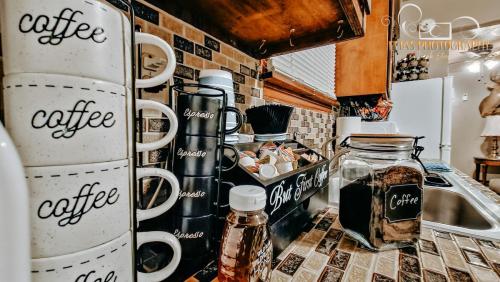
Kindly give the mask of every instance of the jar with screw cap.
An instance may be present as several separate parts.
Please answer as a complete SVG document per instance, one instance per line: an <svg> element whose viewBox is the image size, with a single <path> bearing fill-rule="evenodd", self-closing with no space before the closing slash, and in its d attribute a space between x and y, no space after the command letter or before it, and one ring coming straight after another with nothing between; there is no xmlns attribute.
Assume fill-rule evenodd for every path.
<svg viewBox="0 0 500 282"><path fill-rule="evenodd" d="M233 187L229 193L229 203L231 210L226 218L221 245L218 264L218 281L270 281L271 274L272 246L270 235L270 230L268 224L268 216L264 211L266 204L266 192L262 187L247 185Z"/></svg>

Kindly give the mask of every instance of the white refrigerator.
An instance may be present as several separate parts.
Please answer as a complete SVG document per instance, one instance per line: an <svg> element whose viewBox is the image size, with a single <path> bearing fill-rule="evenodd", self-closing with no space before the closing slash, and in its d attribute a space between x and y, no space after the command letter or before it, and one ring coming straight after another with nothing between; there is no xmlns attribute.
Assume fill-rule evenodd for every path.
<svg viewBox="0 0 500 282"><path fill-rule="evenodd" d="M441 160L449 164L451 153L452 108L453 88L453 77L446 77L422 80L392 83L390 97L393 102L393 108L389 116L389 121L395 122L400 134L410 134L416 136L424 136L426 137L418 142L425 148L420 157L427 159L432 159Z"/></svg>

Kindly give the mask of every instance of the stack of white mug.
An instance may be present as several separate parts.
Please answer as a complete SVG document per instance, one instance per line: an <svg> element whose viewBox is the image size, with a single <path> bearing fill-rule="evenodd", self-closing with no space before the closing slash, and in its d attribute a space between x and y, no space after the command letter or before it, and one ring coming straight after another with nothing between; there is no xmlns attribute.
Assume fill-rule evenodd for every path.
<svg viewBox="0 0 500 282"><path fill-rule="evenodd" d="M173 111L166 106L152 101L136 100L136 110L147 108L160 111L169 118L170 130L160 141L144 144L131 144L134 126L131 56L131 40L130 22L124 14L110 6L94 0L3 0L0 6L5 77L3 81L5 124L21 156L30 192L32 280L48 282L65 281L133 281L134 252L132 228L132 197L134 180L133 145L140 152L163 147L173 139L177 130L177 120ZM171 246L175 256L166 267L154 273L138 273L138 281L160 281L169 276L176 268L180 259L180 244L172 234L164 232L137 233L137 247L147 242L162 242ZM158 207L137 212L137 221L155 217L170 209L177 199L179 192L178 182L174 175L166 170L153 168L136 169L136 178L152 176L163 178L171 184L172 192L169 199ZM168 65L162 73L150 79L136 81L136 87L151 87L166 82L175 69L175 54L165 41L149 34L135 33L136 43L156 45L167 55Z"/></svg>
<svg viewBox="0 0 500 282"><path fill-rule="evenodd" d="M200 71L199 80L200 84L216 87L224 90L227 98L225 106L235 107L235 96L233 86L233 81L231 73L223 70L211 69L205 69ZM237 126L236 118L236 114L230 111L227 116L225 129L230 130ZM225 135L225 141L223 142L231 144L238 143L240 133L236 132L226 135ZM216 90L209 89L205 89L201 88L198 93L211 94L219 94L220 92Z"/></svg>

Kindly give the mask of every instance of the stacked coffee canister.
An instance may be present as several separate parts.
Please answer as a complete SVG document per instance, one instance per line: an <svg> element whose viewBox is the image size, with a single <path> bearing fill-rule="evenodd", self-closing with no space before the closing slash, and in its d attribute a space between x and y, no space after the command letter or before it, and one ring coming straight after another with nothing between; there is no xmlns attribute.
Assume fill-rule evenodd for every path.
<svg viewBox="0 0 500 282"><path fill-rule="evenodd" d="M156 176L166 179L174 189L168 201L153 209L137 211L138 221L158 216L173 206L179 194L178 182L174 175L166 170L151 168L134 169L132 136L134 132L132 57L130 22L121 12L98 1L32 0L2 0L2 37L4 56L4 88L5 124L21 156L30 193L32 281L134 281L134 243L132 231L132 193L136 177ZM165 279L175 270L180 259L180 244L173 235L165 232L137 233L137 246L149 242L162 242L171 246L175 254L173 259L165 268L153 273L138 273L138 281L157 281ZM167 55L169 64L161 74L148 80L137 80L136 87L149 87L163 83L173 74L175 58L172 49L163 40L149 34L135 33L136 42L156 45ZM150 101L136 100L137 110L146 108L160 111L170 119L170 132L158 142L137 145L137 152L166 146L176 134L177 122L174 111L164 105Z"/></svg>
<svg viewBox="0 0 500 282"><path fill-rule="evenodd" d="M180 194L179 199L168 219L168 230L178 238L182 247L182 258L181 267L187 265L199 265L207 260L213 250L213 237L218 189L220 182L219 169L229 169L237 164L237 159L231 163L229 168L222 167L222 150L231 150L237 156L237 150L232 146L224 143L224 135L236 132L241 126L242 116L237 108L226 106L228 102L223 97L229 95L218 89L210 88L202 85L174 87L175 96L174 100L179 124L179 128L173 151L173 170L180 183ZM226 128L225 119L226 113L234 115L234 123L231 128Z"/></svg>

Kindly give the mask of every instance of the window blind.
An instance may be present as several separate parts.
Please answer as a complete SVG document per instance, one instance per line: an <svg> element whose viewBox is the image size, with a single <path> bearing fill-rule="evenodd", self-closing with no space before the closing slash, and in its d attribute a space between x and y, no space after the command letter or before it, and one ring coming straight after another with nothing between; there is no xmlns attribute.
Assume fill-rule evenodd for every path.
<svg viewBox="0 0 500 282"><path fill-rule="evenodd" d="M273 68L273 71L277 71L318 91L330 96L335 97L335 45L333 44L310 49L273 57L271 57L271 64Z"/></svg>

